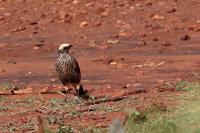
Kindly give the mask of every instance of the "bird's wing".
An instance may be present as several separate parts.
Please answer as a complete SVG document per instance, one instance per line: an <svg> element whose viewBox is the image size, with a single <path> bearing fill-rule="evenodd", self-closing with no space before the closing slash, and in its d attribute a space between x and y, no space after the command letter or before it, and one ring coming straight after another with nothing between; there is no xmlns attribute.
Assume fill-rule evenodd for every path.
<svg viewBox="0 0 200 133"><path fill-rule="evenodd" d="M74 62L74 67L75 73L79 76L77 77L81 77L81 73L80 68L78 62L74 59L75 64Z"/></svg>

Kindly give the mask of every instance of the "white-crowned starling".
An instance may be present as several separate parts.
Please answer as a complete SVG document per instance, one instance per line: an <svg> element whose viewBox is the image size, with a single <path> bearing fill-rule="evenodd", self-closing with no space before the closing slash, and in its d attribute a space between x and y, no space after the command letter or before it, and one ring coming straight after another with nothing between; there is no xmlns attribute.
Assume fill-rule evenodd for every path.
<svg viewBox="0 0 200 133"><path fill-rule="evenodd" d="M79 65L75 58L69 54L69 51L72 46L72 45L64 43L66 44L60 44L59 48L58 53L59 51L59 56L56 63L56 70L58 74L61 81L65 87L66 92L66 96L69 89L75 89L79 97L80 96L84 96L85 94L85 92L80 82L81 80L81 74L80 70Z"/></svg>

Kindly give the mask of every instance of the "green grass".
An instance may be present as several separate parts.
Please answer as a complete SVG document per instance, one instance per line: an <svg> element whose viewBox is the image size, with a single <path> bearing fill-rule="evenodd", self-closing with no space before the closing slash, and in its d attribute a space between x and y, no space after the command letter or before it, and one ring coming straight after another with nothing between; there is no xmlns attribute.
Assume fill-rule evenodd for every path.
<svg viewBox="0 0 200 133"><path fill-rule="evenodd" d="M178 100L181 104L175 109L164 109L157 108L151 109L145 113L140 114L142 113L135 111L130 111L130 112L125 125L127 133L200 133L200 84L198 83L193 83L185 81L180 81L182 82L178 82L176 87L177 91L184 91L188 93L176 97L174 97L174 100Z"/></svg>
<svg viewBox="0 0 200 133"><path fill-rule="evenodd" d="M4 83L0 83L0 89L7 90L11 90L17 87L13 84L9 82L2 82Z"/></svg>

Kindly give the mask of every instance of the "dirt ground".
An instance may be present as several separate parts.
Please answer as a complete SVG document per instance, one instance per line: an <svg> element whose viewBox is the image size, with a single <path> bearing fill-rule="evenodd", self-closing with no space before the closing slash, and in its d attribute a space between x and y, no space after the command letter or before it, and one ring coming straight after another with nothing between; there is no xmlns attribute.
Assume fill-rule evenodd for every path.
<svg viewBox="0 0 200 133"><path fill-rule="evenodd" d="M32 130L32 121L38 114L45 120L48 116L55 115L60 116L64 123L78 129L82 127L107 127L113 119L117 117L124 121L127 114L127 109L134 109L143 111L155 103L166 107L175 105L175 101L169 101L168 96L177 93L170 84L181 80L198 80L200 71L199 67L200 41L200 0L104 0L9 0L0 0L0 83L12 83L20 89L33 89L35 93L31 94L27 94L5 95L6 101L1 102L0 130L5 131L14 127L19 127L14 130ZM111 101L103 102L96 104L74 104L78 107L73 107L79 115L69 115L70 112L66 106L66 111L62 110L49 110L48 106L52 99L62 100L64 98L61 94L39 93L43 89L47 88L51 90L59 90L63 88L57 77L54 66L56 59L58 56L57 50L59 45L66 42L74 45L71 52L76 58L80 65L82 73L82 83L87 90L89 95L102 98L111 98ZM48 127L54 129L59 125L54 123ZM69 95L69 98L73 99L74 95L73 89ZM18 125L25 125L26 123L30 124L26 127L21 127ZM62 101L59 101L59 106L63 107Z"/></svg>

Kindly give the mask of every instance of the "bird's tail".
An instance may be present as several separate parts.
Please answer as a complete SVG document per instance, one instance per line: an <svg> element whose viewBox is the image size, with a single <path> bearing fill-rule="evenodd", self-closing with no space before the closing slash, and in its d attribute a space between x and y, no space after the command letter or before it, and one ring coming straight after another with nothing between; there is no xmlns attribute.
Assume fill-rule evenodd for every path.
<svg viewBox="0 0 200 133"><path fill-rule="evenodd" d="M82 96L86 94L86 92L83 88L82 84L81 83L79 90L78 89L79 93L78 91L79 96Z"/></svg>
<svg viewBox="0 0 200 133"><path fill-rule="evenodd" d="M86 90L83 88L82 84L81 84L79 89L78 92L78 96L79 96L85 99L89 99L89 95L88 95Z"/></svg>

